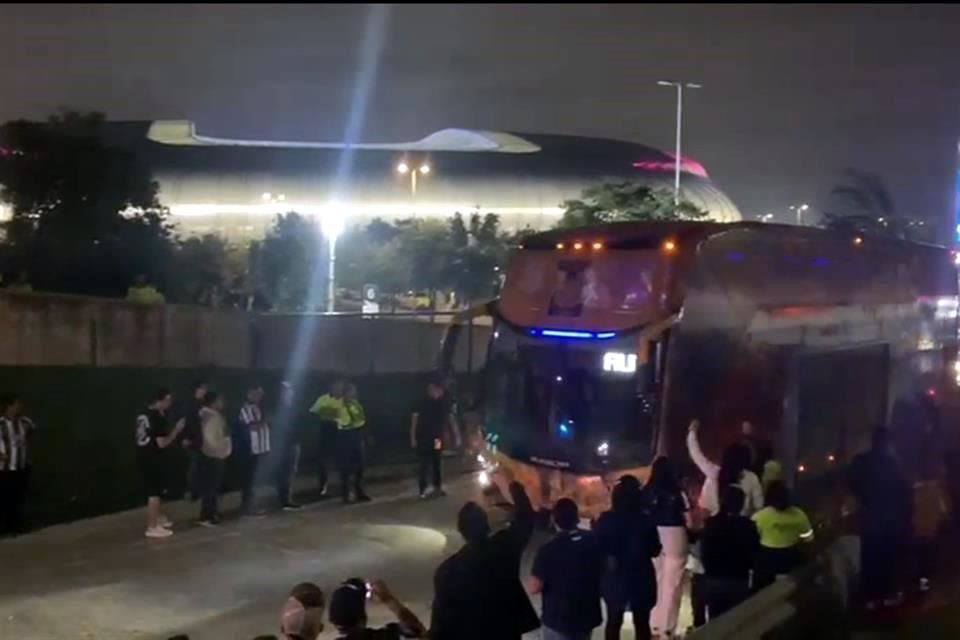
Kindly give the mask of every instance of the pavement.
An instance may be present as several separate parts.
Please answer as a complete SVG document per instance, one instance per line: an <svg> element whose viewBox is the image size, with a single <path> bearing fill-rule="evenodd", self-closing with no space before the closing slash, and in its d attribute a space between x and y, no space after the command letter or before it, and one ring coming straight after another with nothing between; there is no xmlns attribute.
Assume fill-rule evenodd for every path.
<svg viewBox="0 0 960 640"><path fill-rule="evenodd" d="M381 482L370 484L373 503L344 506L334 499L312 504L300 512L275 512L262 519L242 519L229 513L236 509L236 495L225 500L226 522L216 530L195 526L196 504L172 503L167 511L175 523L175 535L162 541L143 538L143 512L137 510L56 526L0 543L0 638L7 640L38 640L76 638L103 640L168 638L182 632L194 640L241 640L278 632L279 611L292 584L313 580L328 593L346 578L384 579L396 594L428 624L433 572L439 562L463 544L454 529L455 515L464 501L479 496L474 473L461 463L461 473L448 482L449 497L419 501L413 479L397 479L380 470ZM370 605L370 622L381 625L392 620L383 606ZM545 538L540 533L526 555L522 574L528 573L534 551ZM633 638L629 617L622 637ZM321 638L336 637L330 628ZM494 519L503 518L502 512L492 511ZM602 637L601 628L593 636Z"/></svg>

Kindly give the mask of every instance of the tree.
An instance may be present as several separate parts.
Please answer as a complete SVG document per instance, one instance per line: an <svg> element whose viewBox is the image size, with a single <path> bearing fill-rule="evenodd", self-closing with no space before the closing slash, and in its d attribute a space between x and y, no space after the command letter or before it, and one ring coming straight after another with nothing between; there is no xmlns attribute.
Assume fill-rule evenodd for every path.
<svg viewBox="0 0 960 640"><path fill-rule="evenodd" d="M564 213L556 226L561 229L620 221L651 221L701 219L707 216L707 212L688 201L682 201L675 207L673 203L672 194L629 180L607 182L584 189L581 199L569 200L562 203Z"/></svg>
<svg viewBox="0 0 960 640"><path fill-rule="evenodd" d="M500 220L496 214L487 214L482 216L478 213L471 214L468 226L464 224L462 216L458 212L449 220L450 250L447 256L446 281L462 300L468 301L490 297L494 290L507 253L506 239L500 230Z"/></svg>
<svg viewBox="0 0 960 640"><path fill-rule="evenodd" d="M322 307L326 289L325 273L319 271L326 262L326 247L317 225L311 220L293 211L277 216L262 242L257 253L257 279L276 309L285 310L313 310Z"/></svg>
<svg viewBox="0 0 960 640"><path fill-rule="evenodd" d="M224 239L216 235L208 234L201 237L191 237L178 242L174 256L174 278L168 300L190 304L213 304L216 293L223 296L231 279L230 264L232 249Z"/></svg>
<svg viewBox="0 0 960 640"><path fill-rule="evenodd" d="M132 152L108 145L103 134L104 116L96 113L63 112L44 123L17 121L0 126L0 182L3 186L0 197L11 205L12 215L5 232L18 268L27 270L35 289L99 295L121 295L138 274L146 275L163 288L169 282L174 246L171 229L166 222L167 213L157 199L158 188L147 169Z"/></svg>
<svg viewBox="0 0 960 640"><path fill-rule="evenodd" d="M844 172L845 180L830 192L836 201L839 212L825 212L820 222L821 227L845 232L869 234L907 240L929 239L931 229L924 220L903 215L899 212L894 199L883 178L879 174L849 169Z"/></svg>

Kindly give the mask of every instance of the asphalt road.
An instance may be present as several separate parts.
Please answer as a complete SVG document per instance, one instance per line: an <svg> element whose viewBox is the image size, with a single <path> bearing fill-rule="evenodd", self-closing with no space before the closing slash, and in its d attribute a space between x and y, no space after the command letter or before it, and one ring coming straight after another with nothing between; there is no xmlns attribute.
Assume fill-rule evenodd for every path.
<svg viewBox="0 0 960 640"><path fill-rule="evenodd" d="M448 485L449 497L418 501L412 482L395 482L372 487L373 504L344 506L335 501L323 502L297 513L275 513L262 520L229 519L219 529L203 529L190 524L196 506L181 503L170 508L177 534L166 540L147 540L142 537L142 512L135 511L54 527L16 539L0 541L0 639L37 640L72 638L118 639L167 638L177 633L188 633L192 640L247 639L278 632L279 611L291 585L304 580L315 581L328 592L347 577L380 578L428 624L433 571L440 561L462 544L454 529L456 511L476 490L473 475L461 477ZM373 622L389 622L389 611L373 605L369 613ZM533 548L527 551L527 569ZM329 629L324 638L335 637Z"/></svg>

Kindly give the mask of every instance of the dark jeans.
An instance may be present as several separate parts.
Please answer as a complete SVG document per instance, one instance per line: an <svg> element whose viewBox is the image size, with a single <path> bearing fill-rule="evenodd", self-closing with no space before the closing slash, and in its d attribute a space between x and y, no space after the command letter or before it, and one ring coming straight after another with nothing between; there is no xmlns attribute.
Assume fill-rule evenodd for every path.
<svg viewBox="0 0 960 640"><path fill-rule="evenodd" d="M761 547L757 560L757 564L754 576L754 590L757 591L773 583L777 576L789 574L803 564L804 556L798 546L780 549L765 547Z"/></svg>
<svg viewBox="0 0 960 640"><path fill-rule="evenodd" d="M434 449L418 449L418 480L420 493L424 493L427 489L428 485L428 473L432 470L433 487L438 490L442 488L442 451Z"/></svg>
<svg viewBox="0 0 960 640"><path fill-rule="evenodd" d="M187 488L192 500L198 500L203 494L202 482L200 476L201 459L204 457L200 450L191 445L187 450L188 465L187 472Z"/></svg>
<svg viewBox="0 0 960 640"><path fill-rule="evenodd" d="M275 482L279 500L282 506L292 502L292 484L296 474L299 462L300 454L300 445L297 444L285 446L277 465Z"/></svg>
<svg viewBox="0 0 960 640"><path fill-rule="evenodd" d="M923 537L916 537L913 541L913 545L914 565L917 579L925 578L930 579L937 571L937 544L935 538Z"/></svg>
<svg viewBox="0 0 960 640"><path fill-rule="evenodd" d="M239 481L241 496L241 511L248 511L254 507L255 497L256 475L260 460L263 456L254 455L249 454L243 454L238 458L239 472Z"/></svg>
<svg viewBox="0 0 960 640"><path fill-rule="evenodd" d="M29 468L21 471L0 471L0 535L4 535L22 533L25 529L24 514L31 472Z"/></svg>
<svg viewBox="0 0 960 640"><path fill-rule="evenodd" d="M870 532L861 535L861 592L865 601L877 601L895 596L897 589L897 561L903 546L897 536L887 532Z"/></svg>
<svg viewBox="0 0 960 640"><path fill-rule="evenodd" d="M713 620L746 600L750 594L749 583L748 579L738 580L710 577L705 577L703 587L705 594L706 605L710 620Z"/></svg>
<svg viewBox="0 0 960 640"><path fill-rule="evenodd" d="M611 606L609 602L607 604L607 617L604 632L604 636L605 640L618 640L621 636L621 631L624 620L625 609L617 605ZM642 608L631 608L635 633L634 634L635 640L651 640L652 634L649 623L650 613L653 606Z"/></svg>
<svg viewBox="0 0 960 640"><path fill-rule="evenodd" d="M220 516L219 501L223 482L225 463L223 459L209 457L198 453L196 460L196 467L194 479L195 495L200 496L201 504L200 520L214 520Z"/></svg>
<svg viewBox="0 0 960 640"><path fill-rule="evenodd" d="M693 573L691 577L691 586L690 591L691 605L693 617L693 625L696 629L706 624L707 620L707 607L708 603L706 585L707 579L705 575L701 573Z"/></svg>
<svg viewBox="0 0 960 640"><path fill-rule="evenodd" d="M328 484L328 462L334 457L336 452L337 432L337 425L333 422L325 421L320 423L316 455L317 459L318 485L321 491L325 491Z"/></svg>
<svg viewBox="0 0 960 640"><path fill-rule="evenodd" d="M363 484L363 478L365 466L365 453L363 428L350 430L341 430L338 435L337 455L341 481L341 493L344 498L349 498L351 483L357 497L365 495Z"/></svg>

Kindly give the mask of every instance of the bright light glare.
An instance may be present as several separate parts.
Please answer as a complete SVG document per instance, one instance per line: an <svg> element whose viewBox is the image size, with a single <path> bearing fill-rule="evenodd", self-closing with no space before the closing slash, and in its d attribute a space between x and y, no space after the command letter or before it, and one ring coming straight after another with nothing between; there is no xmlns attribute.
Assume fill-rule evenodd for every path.
<svg viewBox="0 0 960 640"><path fill-rule="evenodd" d="M285 194L279 194L277 197L278 200L282 202L283 201L286 199Z"/></svg>
<svg viewBox="0 0 960 640"><path fill-rule="evenodd" d="M324 235L330 240L335 241L342 233L345 227L345 217L342 211L335 209L331 209L324 213L320 218L321 229Z"/></svg>
<svg viewBox="0 0 960 640"><path fill-rule="evenodd" d="M431 172L431 167L427 164L423 164L419 169L420 173L425 175Z"/></svg>
<svg viewBox="0 0 960 640"><path fill-rule="evenodd" d="M480 471L477 477L478 482L481 487L485 488L490 486L491 482L490 474L486 471Z"/></svg>
<svg viewBox="0 0 960 640"><path fill-rule="evenodd" d="M268 201L271 199L271 195L273 195L269 192L264 192L261 197L264 201Z"/></svg>
<svg viewBox="0 0 960 640"><path fill-rule="evenodd" d="M601 456L605 457L609 455L610 446L608 442L604 441L597 448L597 454Z"/></svg>
<svg viewBox="0 0 960 640"><path fill-rule="evenodd" d="M663 248L667 253L672 252L676 250L676 244L673 240L668 240L663 243Z"/></svg>
<svg viewBox="0 0 960 640"><path fill-rule="evenodd" d="M410 170L409 166L406 163L402 162L397 165L396 169L398 173L403 174L407 174Z"/></svg>
<svg viewBox="0 0 960 640"><path fill-rule="evenodd" d="M600 242L594 242L591 247L595 250L600 250L603 248L603 244Z"/></svg>

